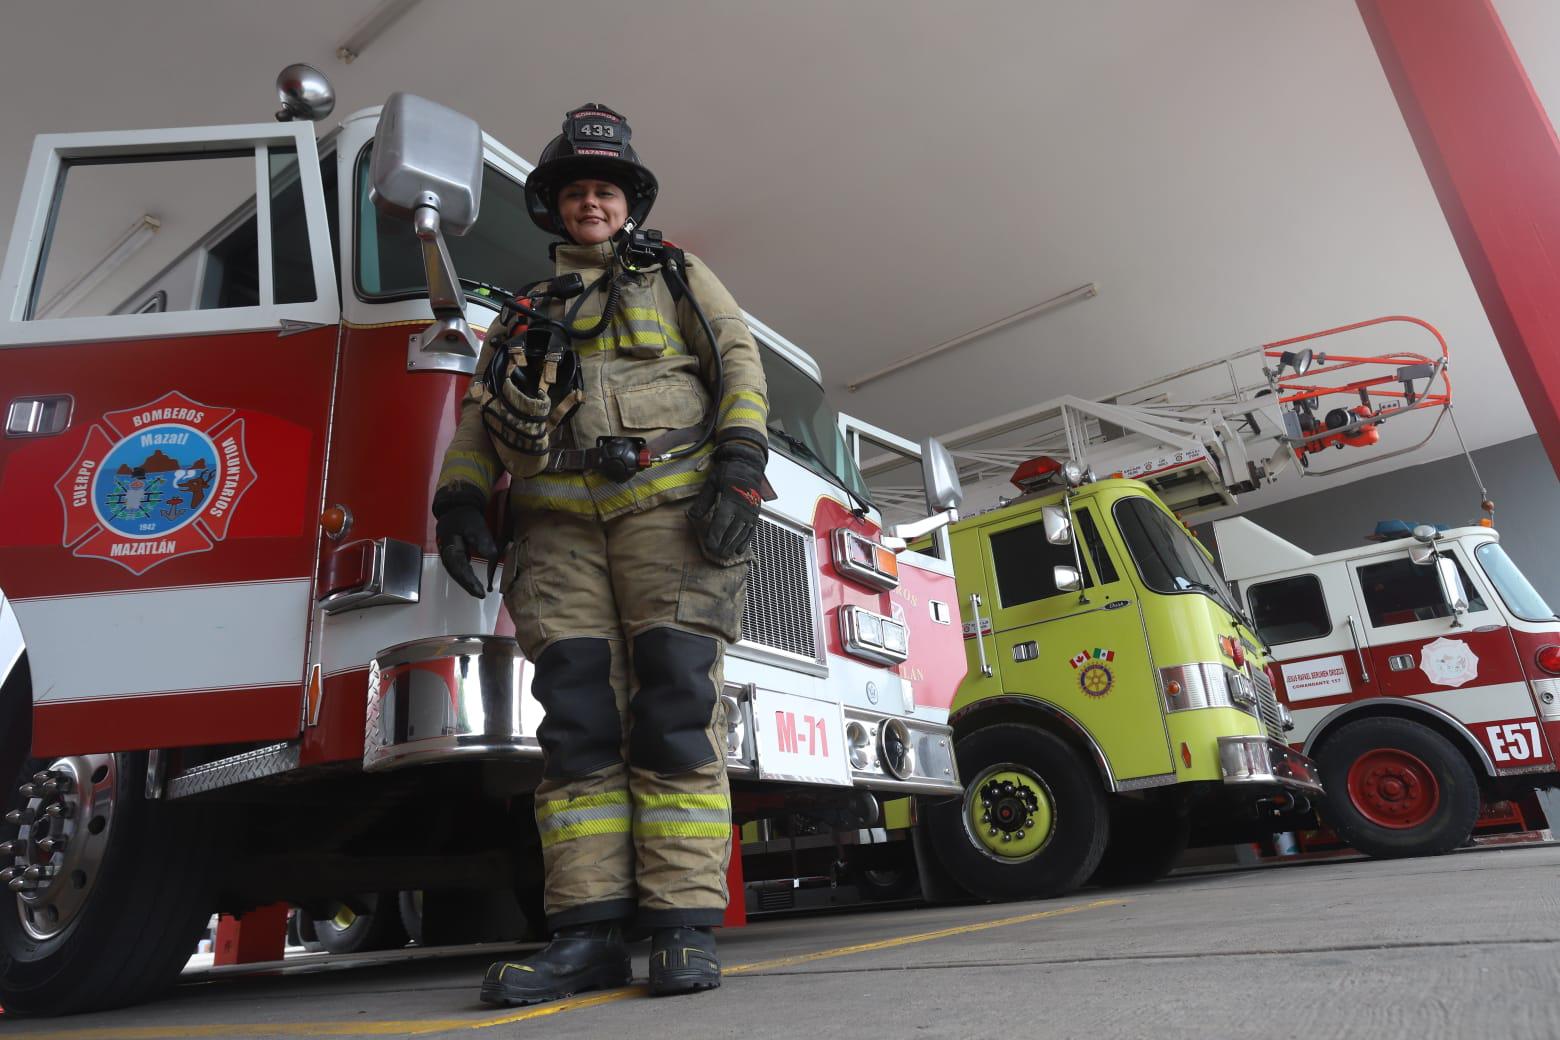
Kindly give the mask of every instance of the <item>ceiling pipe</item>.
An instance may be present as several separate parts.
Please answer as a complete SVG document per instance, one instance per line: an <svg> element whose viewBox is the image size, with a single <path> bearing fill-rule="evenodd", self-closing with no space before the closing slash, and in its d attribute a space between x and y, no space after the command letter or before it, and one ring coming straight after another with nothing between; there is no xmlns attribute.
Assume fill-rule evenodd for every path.
<svg viewBox="0 0 1560 1040"><path fill-rule="evenodd" d="M859 376L847 383L847 389L852 392L869 383L938 355L979 337L1073 302L1094 297L1098 294L1097 284L1092 282L1063 293L1030 307L977 328L921 351L905 356L882 368Z"/></svg>
<svg viewBox="0 0 1560 1040"><path fill-rule="evenodd" d="M353 30L345 42L336 49L336 57L345 64L352 64L368 46L419 2L419 0L385 0Z"/></svg>

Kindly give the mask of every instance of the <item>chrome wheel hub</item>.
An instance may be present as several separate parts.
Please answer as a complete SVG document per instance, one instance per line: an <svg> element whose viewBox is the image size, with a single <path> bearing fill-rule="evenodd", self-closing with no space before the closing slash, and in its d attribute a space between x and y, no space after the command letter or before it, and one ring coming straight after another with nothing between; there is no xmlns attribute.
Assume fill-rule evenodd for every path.
<svg viewBox="0 0 1560 1040"><path fill-rule="evenodd" d="M15 895L22 926L33 939L45 940L61 933L72 924L91 894L104 860L114 817L117 764L114 754L61 758L23 783L16 793L21 805L6 814L5 820L19 829L16 838L0 844L0 881Z"/></svg>

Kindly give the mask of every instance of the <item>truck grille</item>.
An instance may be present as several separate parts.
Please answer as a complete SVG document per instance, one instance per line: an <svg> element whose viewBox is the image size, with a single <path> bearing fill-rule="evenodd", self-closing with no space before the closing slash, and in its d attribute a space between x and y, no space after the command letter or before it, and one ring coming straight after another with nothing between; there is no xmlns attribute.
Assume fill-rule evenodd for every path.
<svg viewBox="0 0 1560 1040"><path fill-rule="evenodd" d="M745 641L816 661L818 656L813 590L815 575L811 561L810 538L767 520L761 520L755 533L753 563L749 573L742 623L742 637Z"/></svg>
<svg viewBox="0 0 1560 1040"><path fill-rule="evenodd" d="M1248 672L1257 692L1259 713L1269 736L1284 743L1285 735L1274 688L1264 670L1254 667Z"/></svg>

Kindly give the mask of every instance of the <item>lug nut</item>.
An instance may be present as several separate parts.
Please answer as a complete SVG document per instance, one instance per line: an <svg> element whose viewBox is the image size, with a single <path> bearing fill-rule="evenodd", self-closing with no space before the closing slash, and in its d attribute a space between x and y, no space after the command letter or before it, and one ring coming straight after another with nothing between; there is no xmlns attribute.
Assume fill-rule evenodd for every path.
<svg viewBox="0 0 1560 1040"><path fill-rule="evenodd" d="M38 784L42 784L55 777L55 774L50 771L40 771L32 776L32 782Z"/></svg>
<svg viewBox="0 0 1560 1040"><path fill-rule="evenodd" d="M13 878L18 876L19 871L17 867L13 866L0 871L0 883L4 883L8 882Z"/></svg>
<svg viewBox="0 0 1560 1040"><path fill-rule="evenodd" d="M1018 830L1015 835L1016 839L1023 839L1026 833L1022 830Z"/></svg>
<svg viewBox="0 0 1560 1040"><path fill-rule="evenodd" d="M1009 843L1012 839L1012 834L1004 833L1001 839L1003 843Z"/></svg>
<svg viewBox="0 0 1560 1040"><path fill-rule="evenodd" d="M17 841L0 842L0 856L14 856L23 846Z"/></svg>
<svg viewBox="0 0 1560 1040"><path fill-rule="evenodd" d="M18 893L36 886L22 878L18 877L9 881L7 886L10 891L14 893Z"/></svg>
<svg viewBox="0 0 1560 1040"><path fill-rule="evenodd" d="M69 818L72 814L71 808L67 803L59 802L53 802L44 809L45 814L57 818Z"/></svg>
<svg viewBox="0 0 1560 1040"><path fill-rule="evenodd" d="M63 850L65 846L65 839L62 837L50 837L39 840L36 844L37 850L46 856L51 856L57 851Z"/></svg>
<svg viewBox="0 0 1560 1040"><path fill-rule="evenodd" d="M30 799L36 795L38 790L38 785L31 783L24 783L19 787L18 792L23 801Z"/></svg>
<svg viewBox="0 0 1560 1040"><path fill-rule="evenodd" d="M31 809L20 809L6 812L5 819L7 823L18 826L32 823L36 815L35 811Z"/></svg>
<svg viewBox="0 0 1560 1040"><path fill-rule="evenodd" d="M1033 817L1027 817L1025 823L1025 827L1034 827L1034 821Z"/></svg>
<svg viewBox="0 0 1560 1040"><path fill-rule="evenodd" d="M990 836L997 836L998 832L997 828L993 827L989 831Z"/></svg>
<svg viewBox="0 0 1560 1040"><path fill-rule="evenodd" d="M982 817L982 823L990 823L990 813L985 813Z"/></svg>
<svg viewBox="0 0 1560 1040"><path fill-rule="evenodd" d="M65 777L45 782L39 789L40 795L45 798L51 798L69 791L69 782Z"/></svg>

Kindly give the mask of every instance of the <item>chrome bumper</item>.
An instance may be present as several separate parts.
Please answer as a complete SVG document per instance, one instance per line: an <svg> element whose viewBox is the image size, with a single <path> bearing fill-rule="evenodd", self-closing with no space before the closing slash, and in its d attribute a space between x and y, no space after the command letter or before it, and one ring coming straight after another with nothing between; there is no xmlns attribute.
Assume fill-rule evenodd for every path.
<svg viewBox="0 0 1560 1040"><path fill-rule="evenodd" d="M403 643L381 652L370 665L363 763L365 771L381 771L414 765L465 760L541 759L542 751L535 735L544 712L530 692L531 667L512 638L491 636L449 636ZM872 752L859 764L852 762L850 787L888 794L957 794L961 790L953 757L951 729L944 725L846 708L845 722L860 722L875 741L882 725L895 717L904 724L910 749L908 765L895 777ZM761 773L751 715L750 693L745 687L727 684L723 698L727 766L731 776L758 779Z"/></svg>
<svg viewBox="0 0 1560 1040"><path fill-rule="evenodd" d="M1293 750L1280 741L1260 736L1227 736L1218 738L1219 759L1223 782L1227 784L1249 784L1277 786L1288 790L1319 794L1323 791L1316 766L1308 757Z"/></svg>

